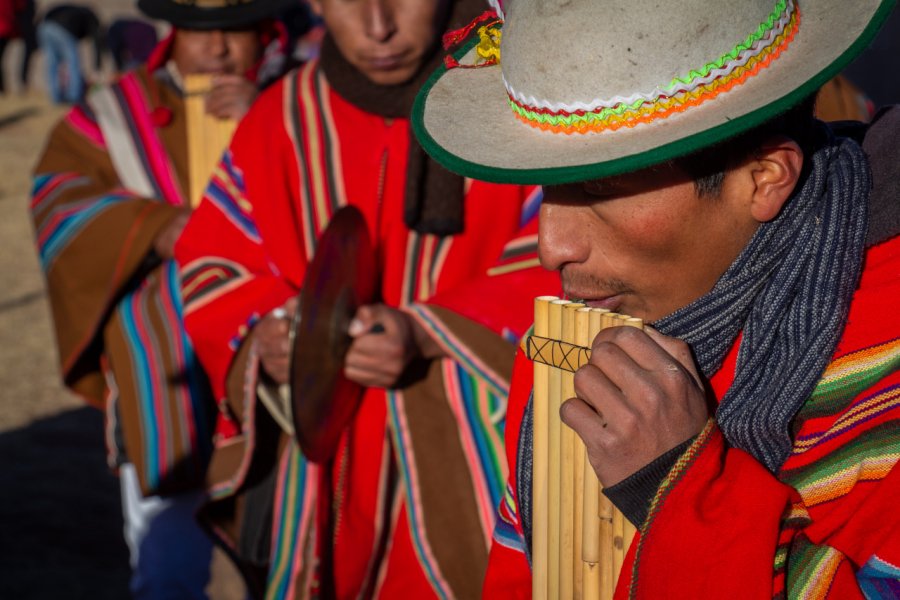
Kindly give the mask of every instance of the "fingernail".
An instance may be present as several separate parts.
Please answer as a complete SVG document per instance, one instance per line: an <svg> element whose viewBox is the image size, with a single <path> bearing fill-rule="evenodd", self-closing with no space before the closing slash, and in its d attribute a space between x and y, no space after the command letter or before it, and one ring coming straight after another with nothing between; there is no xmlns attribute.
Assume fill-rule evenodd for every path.
<svg viewBox="0 0 900 600"><path fill-rule="evenodd" d="M357 319L352 319L348 328L348 333L351 337L355 337L365 332L365 326L361 320Z"/></svg>

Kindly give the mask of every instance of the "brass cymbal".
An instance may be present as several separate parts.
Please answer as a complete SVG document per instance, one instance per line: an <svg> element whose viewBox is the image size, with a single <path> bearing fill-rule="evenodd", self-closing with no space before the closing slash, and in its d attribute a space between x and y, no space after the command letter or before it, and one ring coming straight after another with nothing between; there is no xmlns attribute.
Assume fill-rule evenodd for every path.
<svg viewBox="0 0 900 600"><path fill-rule="evenodd" d="M358 308L375 300L376 282L374 251L363 215L356 207L346 206L337 211L318 242L315 255L306 272L299 296L299 305L292 324L292 345L290 387L295 436L305 456L313 462L326 462L335 454L342 433L349 424L360 402L363 391L362 387L348 380L343 373L345 358L353 339L348 335L348 327Z"/></svg>

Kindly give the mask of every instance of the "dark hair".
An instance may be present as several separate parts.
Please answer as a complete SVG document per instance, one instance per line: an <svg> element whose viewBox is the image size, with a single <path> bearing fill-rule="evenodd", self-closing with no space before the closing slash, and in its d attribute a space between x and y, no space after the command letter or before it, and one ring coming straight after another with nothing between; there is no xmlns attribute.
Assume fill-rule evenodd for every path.
<svg viewBox="0 0 900 600"><path fill-rule="evenodd" d="M814 115L815 94L803 100L800 104L755 128L712 146L673 161L674 165L684 171L694 180L697 193L702 197L718 197L721 192L726 172L752 154L768 139L774 136L781 135L794 139L806 153L813 147L817 129Z"/></svg>

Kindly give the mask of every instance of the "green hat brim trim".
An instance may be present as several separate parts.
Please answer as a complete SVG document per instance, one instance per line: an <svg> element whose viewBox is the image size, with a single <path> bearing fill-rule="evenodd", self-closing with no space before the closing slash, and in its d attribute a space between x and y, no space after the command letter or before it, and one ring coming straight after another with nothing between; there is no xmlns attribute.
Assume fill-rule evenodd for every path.
<svg viewBox="0 0 900 600"><path fill-rule="evenodd" d="M449 69L443 65L434 72L417 95L412 112L412 125L419 142L429 155L449 170L470 178L497 183L555 185L597 179L640 170L704 149L749 130L787 111L815 92L845 67L870 44L895 5L896 0L883 0L864 30L848 49L820 72L778 100L735 119L650 150L607 161L567 167L528 169L512 169L485 165L466 160L446 150L434 140L423 123L426 99L432 88ZM479 41L475 38L453 54L458 61Z"/></svg>

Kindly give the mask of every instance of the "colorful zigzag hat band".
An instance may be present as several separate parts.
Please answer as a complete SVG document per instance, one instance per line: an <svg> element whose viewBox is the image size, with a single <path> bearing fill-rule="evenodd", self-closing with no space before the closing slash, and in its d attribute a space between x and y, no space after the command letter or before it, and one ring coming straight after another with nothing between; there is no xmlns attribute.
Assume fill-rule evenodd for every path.
<svg viewBox="0 0 900 600"><path fill-rule="evenodd" d="M628 97L617 96L609 99L600 99L587 103L577 102L570 104L539 100L518 91L504 78L510 106L519 120L541 130L566 134L613 131L622 127L634 127L639 124L659 120L701 104L745 82L775 61L794 39L800 24L800 12L795 0L778 0L773 10L759 27L731 50L682 77L678 77L645 93L637 93Z"/></svg>

